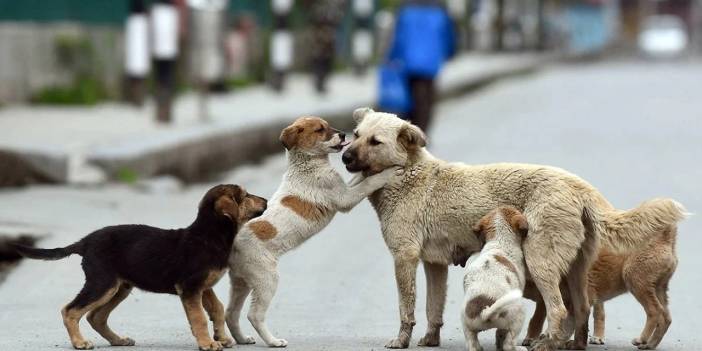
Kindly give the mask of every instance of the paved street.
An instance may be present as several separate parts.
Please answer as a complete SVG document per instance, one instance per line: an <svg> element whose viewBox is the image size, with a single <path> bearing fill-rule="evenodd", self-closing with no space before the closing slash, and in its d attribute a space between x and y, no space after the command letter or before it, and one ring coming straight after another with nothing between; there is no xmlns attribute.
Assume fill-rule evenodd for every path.
<svg viewBox="0 0 702 351"><path fill-rule="evenodd" d="M690 212L702 213L702 78L702 63L650 64L629 61L558 66L531 75L498 82L469 97L450 100L440 105L429 142L430 150L443 159L473 163L511 161L547 164L567 169L593 183L618 207L629 208L650 197L670 196L685 204ZM392 263L379 232L378 220L366 201L349 214L339 216L318 236L281 259L281 285L267 318L274 334L288 340L290 350L379 350L397 331L399 320ZM172 192L145 192L122 184L85 188L59 187L37 187L16 191L0 191L0 233L24 231L49 234L40 246L63 246L100 227L111 224L139 222L166 227L186 226L194 216L197 202L210 183ZM55 262L24 261L0 287L0 350L50 350L71 348L58 311L82 286L79 256ZM130 350L194 350L196 346L178 298L135 291L112 315L111 325L117 332L135 339L138 345ZM699 348L702 280L698 269L702 266L702 239L696 228L702 225L702 219L697 215L681 224L678 245L680 264L671 286L672 325L661 345L660 350L691 350ZM592 350L635 350L628 342L641 331L645 315L632 296L623 296L607 304L607 345ZM275 189L285 166L282 155L268 159L263 165L243 167L223 176L222 182L242 183L253 193L269 196ZM462 270L452 267L449 277L449 291L441 349L464 350L459 321ZM412 343L413 349L425 329L423 272L419 268L417 322ZM102 349L108 345L84 321L82 331ZM215 288L222 301L228 301L228 283L225 278ZM493 332L480 335L485 350L494 350ZM256 346L234 346L237 350L262 348L262 342L258 336ZM243 321L244 330L255 335L247 321Z"/></svg>

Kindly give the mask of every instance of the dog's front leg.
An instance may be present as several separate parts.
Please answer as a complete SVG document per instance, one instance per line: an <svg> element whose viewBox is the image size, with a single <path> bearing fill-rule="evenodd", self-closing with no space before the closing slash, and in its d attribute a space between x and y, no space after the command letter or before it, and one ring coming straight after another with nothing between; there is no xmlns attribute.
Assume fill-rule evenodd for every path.
<svg viewBox="0 0 702 351"><path fill-rule="evenodd" d="M361 175L357 175L351 180L343 193L336 198L336 205L340 212L348 212L365 198L384 186L389 181L399 172L400 172L398 168L389 168L379 173L363 179Z"/></svg>
<svg viewBox="0 0 702 351"><path fill-rule="evenodd" d="M414 314L416 298L416 272L419 259L417 254L400 253L395 255L395 273L399 296L399 305L401 324L399 332L397 337L389 341L385 346L387 348L408 348L415 320Z"/></svg>
<svg viewBox="0 0 702 351"><path fill-rule="evenodd" d="M214 335L214 339L222 344L222 346L228 348L234 346L234 340L228 336L225 329L224 310L223 304L219 300L211 288L203 291L203 305L210 318L213 323Z"/></svg>
<svg viewBox="0 0 702 351"><path fill-rule="evenodd" d="M418 346L440 346L440 329L443 324L443 314L446 298L446 293L448 266L441 264L435 264L427 262L423 262L426 277L427 289L426 311L428 324L427 334L418 341Z"/></svg>
<svg viewBox="0 0 702 351"><path fill-rule="evenodd" d="M202 304L203 294L202 290L197 292L180 293L180 297L193 334L197 341L200 350L205 351L221 351L223 348L221 344L211 338L208 331L207 318Z"/></svg>

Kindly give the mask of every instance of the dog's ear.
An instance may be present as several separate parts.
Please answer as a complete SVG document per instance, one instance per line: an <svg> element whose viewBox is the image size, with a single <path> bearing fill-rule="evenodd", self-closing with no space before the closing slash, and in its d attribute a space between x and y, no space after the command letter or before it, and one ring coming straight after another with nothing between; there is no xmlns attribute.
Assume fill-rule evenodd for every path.
<svg viewBox="0 0 702 351"><path fill-rule="evenodd" d="M408 152L417 150L422 147L426 146L426 137L423 131L418 127L407 122L400 130L398 134L397 140Z"/></svg>
<svg viewBox="0 0 702 351"><path fill-rule="evenodd" d="M356 124L360 124L364 118L367 114L375 112L374 110L368 107L362 107L364 108L359 108L353 111L353 118L356 123Z"/></svg>
<svg viewBox="0 0 702 351"><path fill-rule="evenodd" d="M226 195L221 195L217 200L214 205L214 209L217 214L228 217L232 222L237 223L239 215L239 210L238 205L230 196Z"/></svg>
<svg viewBox="0 0 702 351"><path fill-rule="evenodd" d="M524 239L527 235L529 230L529 226L525 216L521 214L514 214L510 219L510 224L513 230L517 233Z"/></svg>
<svg viewBox="0 0 702 351"><path fill-rule="evenodd" d="M299 134L302 130L301 126L292 125L285 128L281 133L279 139L281 141L285 148L289 150L296 145Z"/></svg>

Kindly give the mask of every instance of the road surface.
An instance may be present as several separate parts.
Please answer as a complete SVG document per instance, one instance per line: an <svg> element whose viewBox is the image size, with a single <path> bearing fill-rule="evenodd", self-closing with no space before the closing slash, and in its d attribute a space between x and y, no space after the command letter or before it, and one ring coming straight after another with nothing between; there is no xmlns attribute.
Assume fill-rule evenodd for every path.
<svg viewBox="0 0 702 351"><path fill-rule="evenodd" d="M471 163L510 161L546 164L565 168L593 183L619 208L629 208L650 197L669 196L681 201L692 212L700 212L702 183L702 63L650 64L623 61L559 66L527 76L501 81L473 95L445 102L437 108L438 117L429 138L429 149L440 158ZM366 201L348 214L341 214L321 233L280 261L281 281L267 320L275 335L289 340L289 350L379 350L397 331L399 319L392 261L381 237L376 216ZM65 245L100 227L120 223L145 223L165 227L185 226L193 219L198 199L211 184L202 184L179 191L145 191L124 185L109 185L91 188L43 187L0 192L0 231L46 233L42 246ZM0 287L0 348L10 350L51 350L71 348L58 311L82 286L79 256L52 262L24 261ZM111 328L136 340L137 346L129 350L192 350L196 348L178 298L135 291L111 316ZM699 350L700 337L702 242L699 230L702 220L694 216L681 224L678 248L680 263L671 285L672 326L659 348L663 350ZM607 345L590 347L595 350L634 350L628 341L639 334L645 317L642 309L631 296L623 296L607 304ZM285 166L283 155L272 157L260 165L243 167L222 176L221 182L243 183L251 192L268 196L275 190ZM459 312L462 295L461 268L451 268L441 350L461 350L465 348L459 322ZM411 345L413 349L427 326L424 311L425 283L420 269L418 283L417 324ZM102 349L109 345L83 321L82 332ZM227 303L228 283L225 278L215 288L221 299ZM493 332L481 334L481 341L487 350L494 350ZM259 337L255 346L235 346L236 350L261 349L262 342ZM255 335L252 327L244 320L244 331ZM333 157L340 170L338 155Z"/></svg>

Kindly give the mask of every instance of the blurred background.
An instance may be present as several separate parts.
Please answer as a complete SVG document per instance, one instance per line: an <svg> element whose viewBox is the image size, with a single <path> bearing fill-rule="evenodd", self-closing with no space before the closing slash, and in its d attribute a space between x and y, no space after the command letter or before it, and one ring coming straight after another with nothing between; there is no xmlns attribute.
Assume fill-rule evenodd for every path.
<svg viewBox="0 0 702 351"><path fill-rule="evenodd" d="M215 183L237 183L267 198L276 190L286 165L279 132L299 115L319 115L341 130L352 131L351 111L363 105L394 113L422 127L429 134L428 150L443 159L472 163L515 161L564 167L594 184L619 208L629 208L650 197L671 196L699 214L702 172L702 125L702 0L90 0L0 0L0 344L20 351L69 347L57 311L80 287L79 257L50 263L22 260L6 247L8 240L43 246L62 246L106 224L142 223L171 228L189 225L201 194ZM394 333L397 321L396 295L391 263L374 212L365 201L349 215L339 215L318 237L281 260L281 287L270 312L270 328L290 342L290 349L378 349ZM177 300L137 292L110 319L116 329L126 331L144 349L190 349L191 339ZM702 309L702 302L691 292L701 290L698 272L702 242L693 229L702 223L695 216L680 225L680 265L670 289L674 322L661 347L667 350L689 350L700 344L700 322L689 311ZM645 317L634 298L614 300L608 318L608 350L630 350L629 340L639 332ZM463 349L457 311L461 296L461 269L451 269L443 346ZM418 307L416 335L424 330L423 309ZM215 290L226 301L228 282L221 281ZM330 157L344 177L349 177L335 154ZM420 276L418 306L423 306L423 282ZM101 340L86 326L88 338ZM493 345L487 332L483 345Z"/></svg>

